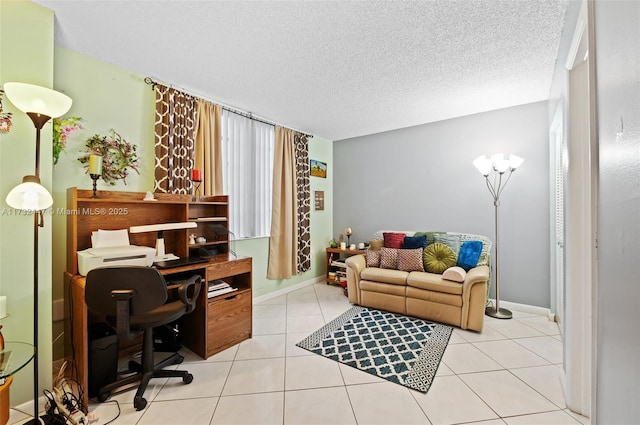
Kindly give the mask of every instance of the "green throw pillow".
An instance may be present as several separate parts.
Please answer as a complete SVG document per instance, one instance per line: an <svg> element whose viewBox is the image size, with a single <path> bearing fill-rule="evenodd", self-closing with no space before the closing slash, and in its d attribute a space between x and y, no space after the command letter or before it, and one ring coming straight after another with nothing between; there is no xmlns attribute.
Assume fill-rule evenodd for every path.
<svg viewBox="0 0 640 425"><path fill-rule="evenodd" d="M425 269L427 272L441 274L447 269L456 265L457 258L453 250L449 247L441 243L434 243L425 247L423 256Z"/></svg>

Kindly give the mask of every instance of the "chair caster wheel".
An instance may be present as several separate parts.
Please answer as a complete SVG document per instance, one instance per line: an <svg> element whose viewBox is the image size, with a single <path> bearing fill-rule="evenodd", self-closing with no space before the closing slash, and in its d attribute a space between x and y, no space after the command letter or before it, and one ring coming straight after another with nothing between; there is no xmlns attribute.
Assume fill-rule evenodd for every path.
<svg viewBox="0 0 640 425"><path fill-rule="evenodd" d="M112 394L108 391L109 392L101 393L99 394L97 399L98 399L99 402L103 402L107 400L110 396Z"/></svg>
<svg viewBox="0 0 640 425"><path fill-rule="evenodd" d="M176 357L174 361L174 364L181 364L184 360L184 356L180 355L181 356Z"/></svg>
<svg viewBox="0 0 640 425"><path fill-rule="evenodd" d="M183 376L183 382L186 384L190 384L193 380L193 375L191 374L185 374L187 375Z"/></svg>
<svg viewBox="0 0 640 425"><path fill-rule="evenodd" d="M142 397L134 397L134 407L136 411L138 411L143 409L146 407L147 403L146 399Z"/></svg>

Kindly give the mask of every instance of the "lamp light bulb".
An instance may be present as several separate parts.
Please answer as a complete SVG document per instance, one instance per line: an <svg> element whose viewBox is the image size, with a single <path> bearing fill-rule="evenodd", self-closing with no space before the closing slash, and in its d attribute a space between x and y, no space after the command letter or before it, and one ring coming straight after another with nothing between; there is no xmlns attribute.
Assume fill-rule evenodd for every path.
<svg viewBox="0 0 640 425"><path fill-rule="evenodd" d="M524 159L516 155L511 154L508 161L509 163L509 168L513 171L514 171L523 163Z"/></svg>
<svg viewBox="0 0 640 425"><path fill-rule="evenodd" d="M494 166L495 170L499 173L501 174L505 172L509 169L509 161L505 159L500 159L496 161L495 160Z"/></svg>
<svg viewBox="0 0 640 425"><path fill-rule="evenodd" d="M474 160L473 164L484 177L488 176L491 170L492 162L489 158L486 157L486 155L482 155Z"/></svg>

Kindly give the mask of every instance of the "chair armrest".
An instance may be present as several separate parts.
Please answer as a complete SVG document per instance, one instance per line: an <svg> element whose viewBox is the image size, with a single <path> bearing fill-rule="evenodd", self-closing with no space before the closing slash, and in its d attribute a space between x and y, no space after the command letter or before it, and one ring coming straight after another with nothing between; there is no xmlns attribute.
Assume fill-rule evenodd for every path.
<svg viewBox="0 0 640 425"><path fill-rule="evenodd" d="M350 302L356 304L360 304L359 295L360 297L359 285L361 272L366 268L366 260L364 254L359 254L348 257L345 261L347 268L347 294Z"/></svg>
<svg viewBox="0 0 640 425"><path fill-rule="evenodd" d="M467 272L465 280L463 283L463 296L467 301L472 286L477 283L487 282L489 278L489 266L478 266L471 269Z"/></svg>
<svg viewBox="0 0 640 425"><path fill-rule="evenodd" d="M179 284L178 290L178 294L179 298L187 307L187 313L192 312L195 308L195 303L201 289L201 281L202 279L200 275L194 275L187 279L175 283ZM191 296L189 296L189 291L192 286L194 287L192 291Z"/></svg>

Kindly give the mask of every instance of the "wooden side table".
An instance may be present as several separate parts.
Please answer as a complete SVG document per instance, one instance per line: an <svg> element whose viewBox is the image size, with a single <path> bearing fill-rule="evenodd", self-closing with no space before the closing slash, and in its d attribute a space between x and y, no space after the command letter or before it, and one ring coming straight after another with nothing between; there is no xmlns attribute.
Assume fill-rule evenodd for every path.
<svg viewBox="0 0 640 425"><path fill-rule="evenodd" d="M341 285L344 289L346 286L346 266L345 259L354 255L363 254L366 250L362 250L354 249L356 250L335 248L326 248L326 284Z"/></svg>
<svg viewBox="0 0 640 425"><path fill-rule="evenodd" d="M5 381L4 384L0 385L0 425L6 425L9 419L10 413L10 395L9 391L12 380L12 376L8 376Z"/></svg>

